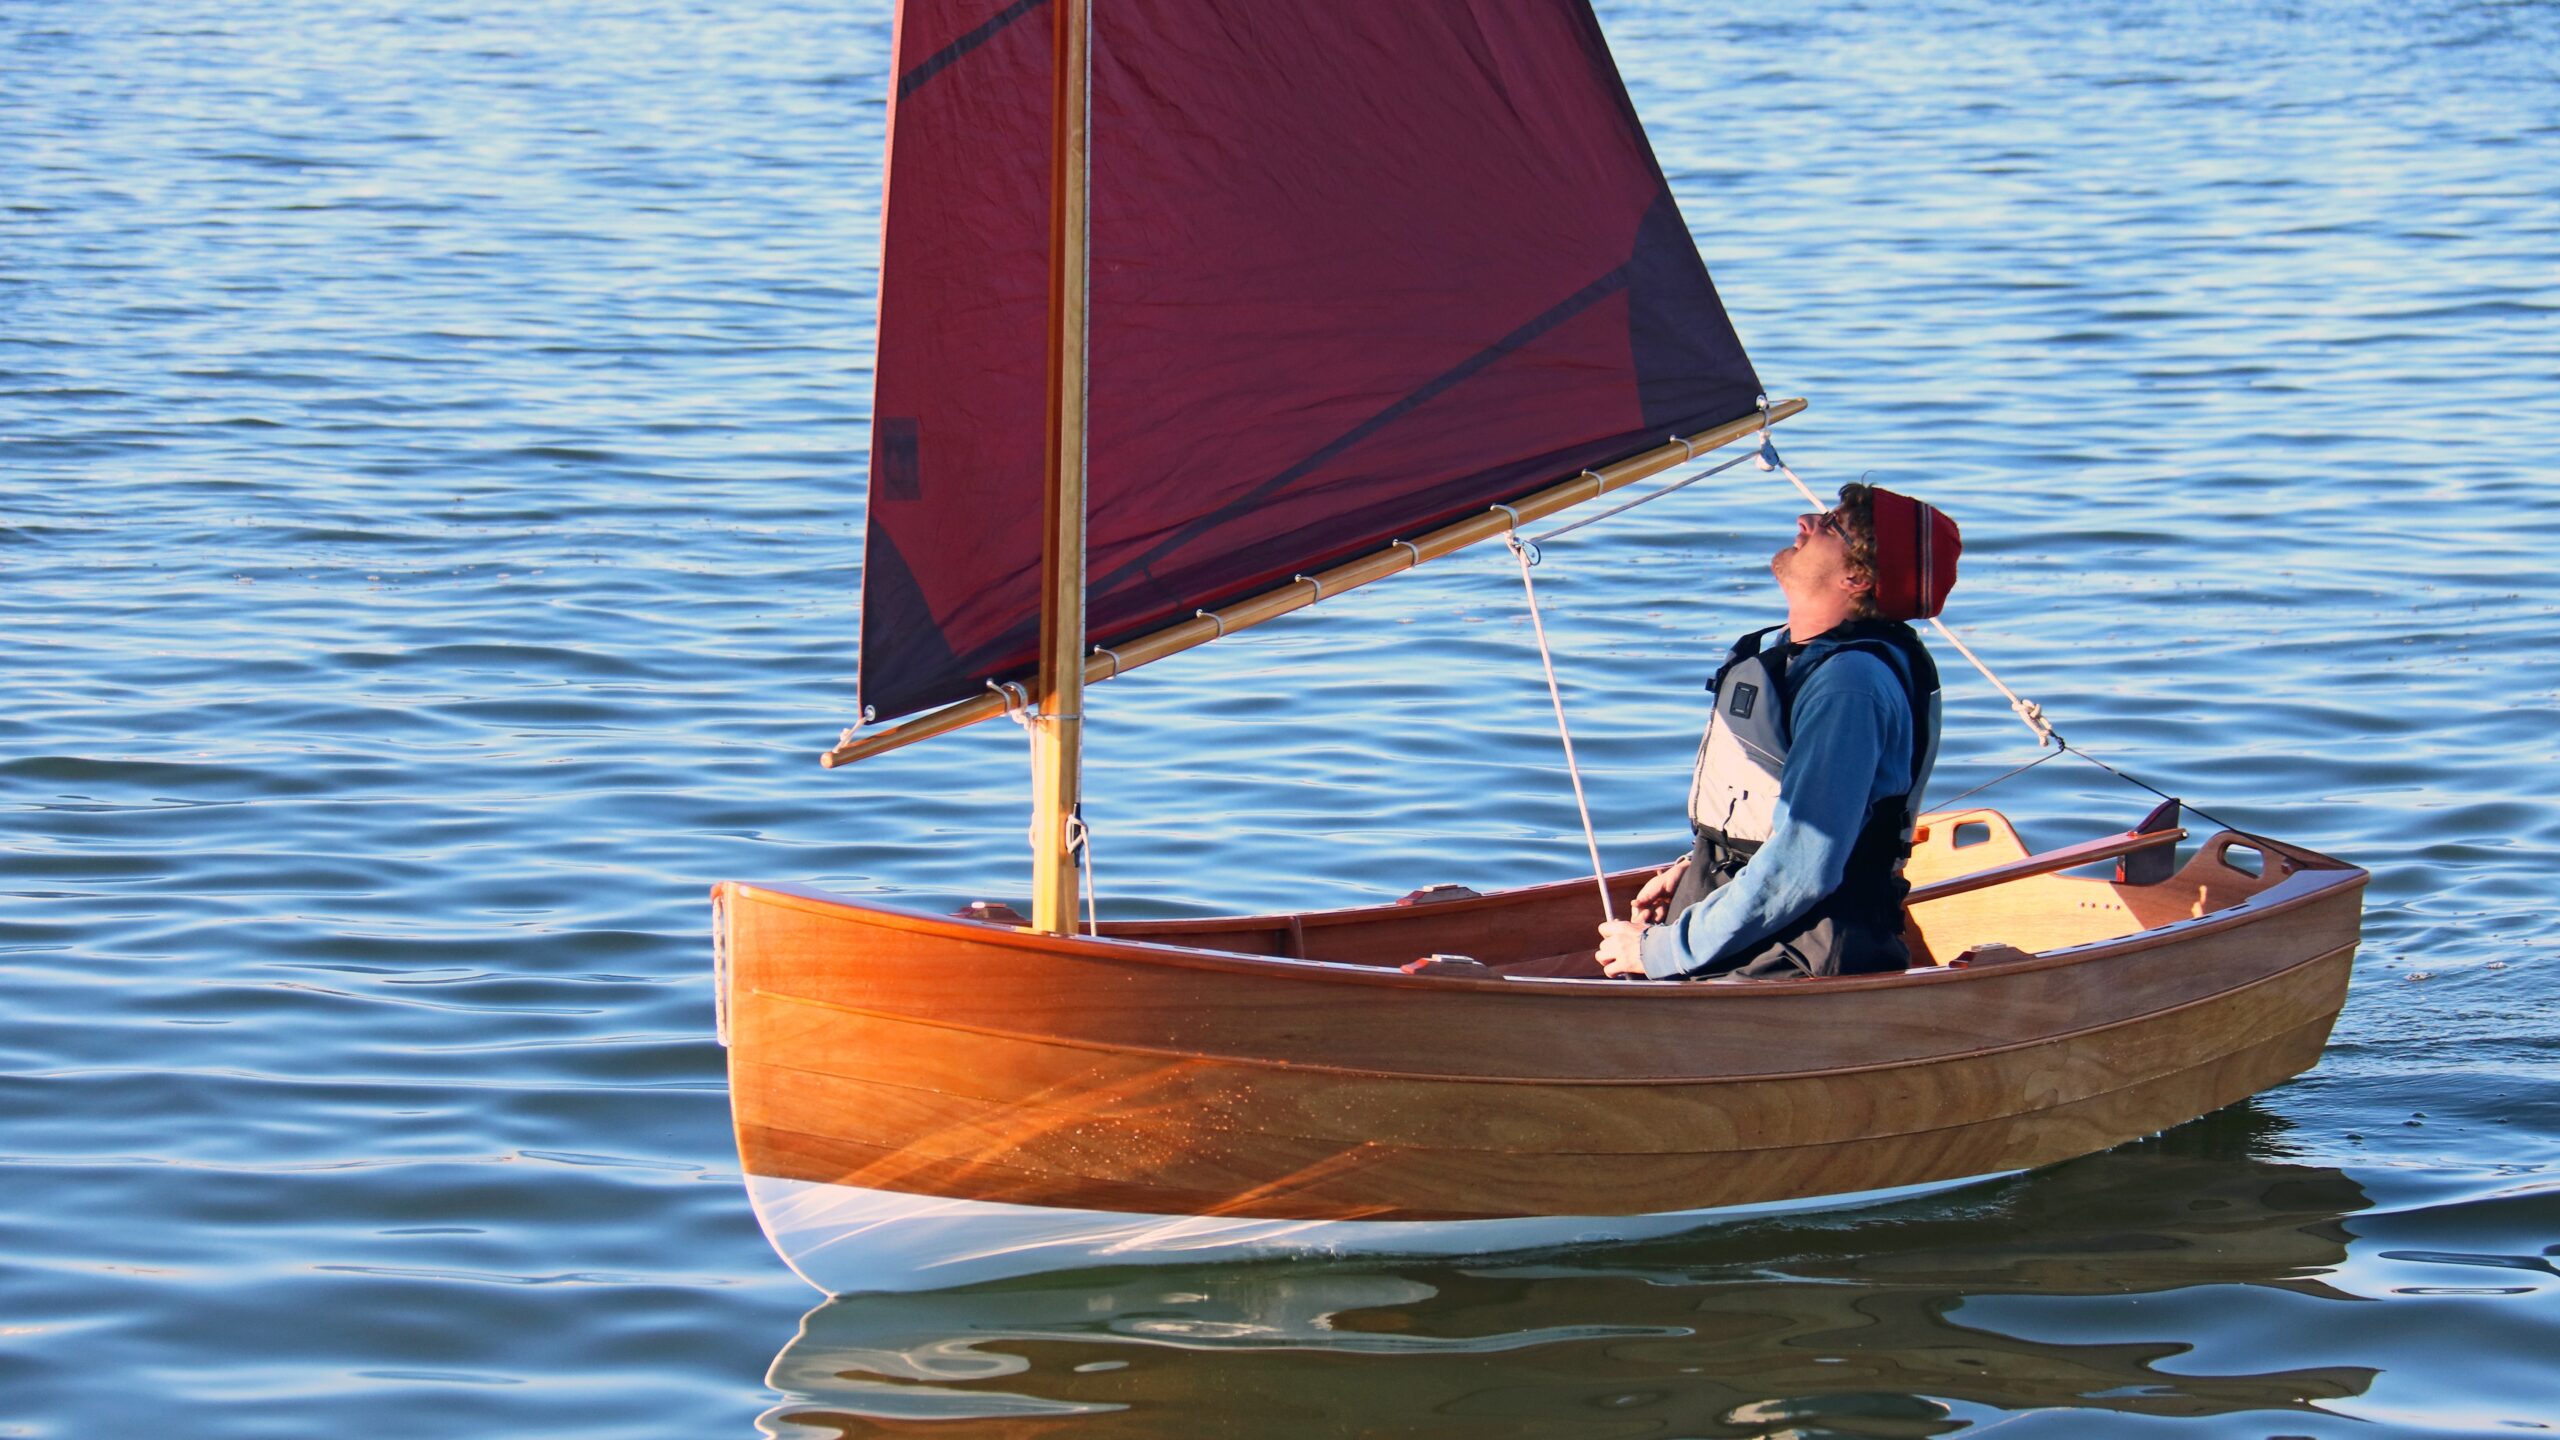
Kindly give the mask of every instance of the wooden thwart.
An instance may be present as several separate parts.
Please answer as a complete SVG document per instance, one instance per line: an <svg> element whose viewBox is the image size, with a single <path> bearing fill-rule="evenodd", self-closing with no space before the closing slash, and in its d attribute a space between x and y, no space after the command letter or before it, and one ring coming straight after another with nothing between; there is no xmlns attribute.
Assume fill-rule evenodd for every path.
<svg viewBox="0 0 2560 1440"><path fill-rule="evenodd" d="M1472 545L1500 537L1513 527L1503 510L1489 510L1376 551L1113 647L1113 654L1087 654L1082 679L1090 685L1314 604L1319 592L1327 599ZM1596 471L1587 471L1507 505L1523 525L1652 477L1760 431L1763 416L1754 414L1633 456ZM1005 700L993 692L956 703L877 732L846 740L820 754L821 764L831 769L1003 715ZM1808 401L1794 398L1772 402L1766 416L1771 423L1802 413Z"/></svg>

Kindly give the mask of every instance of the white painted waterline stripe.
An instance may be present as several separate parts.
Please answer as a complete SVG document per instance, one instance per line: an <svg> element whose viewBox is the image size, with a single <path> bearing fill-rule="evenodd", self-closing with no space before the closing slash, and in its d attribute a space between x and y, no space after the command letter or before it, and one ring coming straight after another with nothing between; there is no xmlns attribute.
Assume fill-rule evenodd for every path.
<svg viewBox="0 0 2560 1440"><path fill-rule="evenodd" d="M2020 1174L2010 1170L1902 1186L1755 1204L1634 1215L1400 1222L1169 1216L961 1200L750 1175L745 1180L756 1214L774 1248L800 1277L828 1294L935 1289L1058 1270L1156 1263L1216 1263L1289 1256L1462 1256L1663 1237L1714 1224L1787 1214L1871 1206Z"/></svg>

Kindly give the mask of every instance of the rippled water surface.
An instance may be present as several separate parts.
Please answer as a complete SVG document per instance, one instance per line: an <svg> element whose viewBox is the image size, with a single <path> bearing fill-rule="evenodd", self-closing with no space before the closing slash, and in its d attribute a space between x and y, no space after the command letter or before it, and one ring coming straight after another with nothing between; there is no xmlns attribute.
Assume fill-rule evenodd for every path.
<svg viewBox="0 0 2560 1440"><path fill-rule="evenodd" d="M2309 1077L2160 1140L1935 1201L1631 1248L1485 1261L1072 1274L966 1292L819 1306L763 1245L738 1187L710 1001L705 886L722 877L809 881L935 907L1024 888L1021 740L997 725L831 775L812 756L848 718L888 14L877 4L13 0L0 11L0 1436L857 1435L937 1419L944 1433L1533 1436L2521 1433L2560 1425L2560 955L2550 918L2560 844L2560 490L2560 8L2488 3L1795 6L1737 18L1655 0L1600 7L1639 105L1770 388L1814 398L1788 454L1817 485L1869 472L1953 509L1970 541L1951 621L2079 742L2215 813L2370 865L2365 960L2327 1060ZM1106 914L1353 904L1444 879L1489 887L1573 874L1581 857L1516 584L1490 553L1452 561L1098 690L1088 768ZM1748 469L1552 547L1540 582L1613 864L1672 847L1703 665L1772 604L1761 562L1797 506ZM2068 761L1992 793L2041 840L2114 829L2148 799ZM1941 798L2028 757L2026 732L1970 676L1954 679Z"/></svg>

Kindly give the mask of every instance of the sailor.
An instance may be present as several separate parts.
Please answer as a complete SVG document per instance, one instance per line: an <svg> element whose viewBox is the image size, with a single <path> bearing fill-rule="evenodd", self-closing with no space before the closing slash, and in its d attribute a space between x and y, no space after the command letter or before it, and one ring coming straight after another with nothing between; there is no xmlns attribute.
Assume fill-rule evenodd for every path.
<svg viewBox="0 0 2560 1440"><path fill-rule="evenodd" d="M1787 623L1741 637L1709 685L1716 706L1698 753L1689 792L1692 852L1649 879L1632 906L1633 920L1604 923L1596 959L1612 977L1752 979L1864 974L1904 969L1911 958L1902 934L1912 824L1939 742L1937 667L1906 620L1935 616L1954 582L1961 539L1954 523L1931 506L1881 488L1853 484L1842 488L1836 509L1798 518L1795 542L1774 556L1771 568L1788 603Z"/></svg>

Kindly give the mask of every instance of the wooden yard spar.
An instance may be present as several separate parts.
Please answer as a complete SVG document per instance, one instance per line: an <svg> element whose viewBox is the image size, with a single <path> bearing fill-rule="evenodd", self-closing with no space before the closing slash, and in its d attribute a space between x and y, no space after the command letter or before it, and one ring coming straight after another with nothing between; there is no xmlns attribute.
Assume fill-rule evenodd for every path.
<svg viewBox="0 0 2560 1440"><path fill-rule="evenodd" d="M1516 500L1503 509L1476 514L1240 600L1088 654L1081 669L1084 684L1097 683L1276 618L1509 532L1514 512L1523 525L1680 467L1775 423L1800 415L1809 405L1802 397L1773 401L1764 415L1747 416L1661 445L1597 469L1585 471ZM1008 696L992 689L900 724L867 733L851 730L819 757L825 767L841 766L1007 714Z"/></svg>

